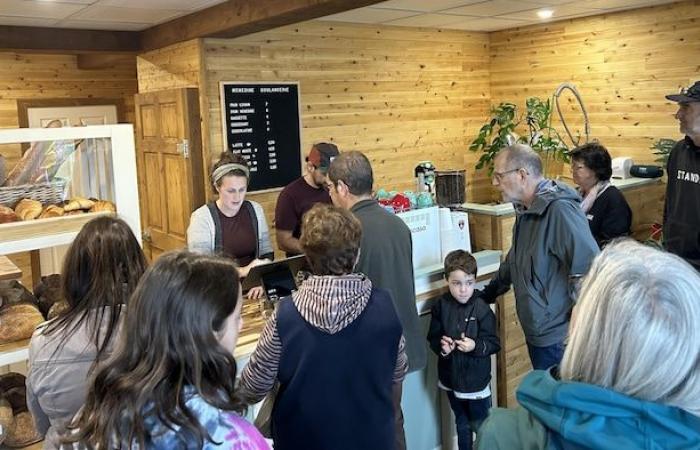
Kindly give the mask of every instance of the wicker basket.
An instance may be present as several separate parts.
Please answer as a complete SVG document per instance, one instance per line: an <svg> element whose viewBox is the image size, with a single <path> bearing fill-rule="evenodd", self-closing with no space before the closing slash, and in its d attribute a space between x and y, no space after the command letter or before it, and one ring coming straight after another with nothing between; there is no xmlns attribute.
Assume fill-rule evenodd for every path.
<svg viewBox="0 0 700 450"><path fill-rule="evenodd" d="M0 187L0 204L5 206L14 207L19 200L27 198L39 201L44 205L61 203L64 199L66 183L68 182L64 179L55 179L54 181L47 183L31 184L7 187Z"/></svg>

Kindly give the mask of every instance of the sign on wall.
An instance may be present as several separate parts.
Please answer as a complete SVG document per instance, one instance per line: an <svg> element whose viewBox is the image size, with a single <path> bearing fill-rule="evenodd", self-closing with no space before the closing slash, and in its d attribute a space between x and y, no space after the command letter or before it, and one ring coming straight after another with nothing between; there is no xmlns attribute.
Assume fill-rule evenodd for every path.
<svg viewBox="0 0 700 450"><path fill-rule="evenodd" d="M249 192L279 189L301 176L302 164L299 103L299 83L268 83L220 82L223 132L226 149L247 158L251 171Z"/></svg>

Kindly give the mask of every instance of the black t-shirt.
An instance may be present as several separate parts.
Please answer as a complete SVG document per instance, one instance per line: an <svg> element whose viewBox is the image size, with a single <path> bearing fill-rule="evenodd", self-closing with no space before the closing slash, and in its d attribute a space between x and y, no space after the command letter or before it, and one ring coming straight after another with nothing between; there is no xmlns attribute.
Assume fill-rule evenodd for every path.
<svg viewBox="0 0 700 450"><path fill-rule="evenodd" d="M227 217L221 212L217 205L217 210L222 230L222 242L223 252L228 256L237 261L240 266L246 266L256 257L257 243L257 239L251 216L247 208L242 207L236 215L232 217Z"/></svg>
<svg viewBox="0 0 700 450"><path fill-rule="evenodd" d="M687 137L683 140L679 141L673 149L669 157L667 169L668 177L664 215L663 238L665 248L670 252L680 256L700 271L700 148L696 146L690 138Z"/></svg>

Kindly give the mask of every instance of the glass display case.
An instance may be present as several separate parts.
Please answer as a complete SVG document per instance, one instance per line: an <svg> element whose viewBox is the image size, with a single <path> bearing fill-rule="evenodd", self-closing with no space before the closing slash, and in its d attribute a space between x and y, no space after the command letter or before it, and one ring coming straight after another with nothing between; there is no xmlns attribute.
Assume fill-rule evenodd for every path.
<svg viewBox="0 0 700 450"><path fill-rule="evenodd" d="M129 224L137 238L141 238L133 127L128 124L98 126L0 130L0 153L4 161L0 176L0 255L55 246L70 243L85 222L100 214L117 214Z"/></svg>

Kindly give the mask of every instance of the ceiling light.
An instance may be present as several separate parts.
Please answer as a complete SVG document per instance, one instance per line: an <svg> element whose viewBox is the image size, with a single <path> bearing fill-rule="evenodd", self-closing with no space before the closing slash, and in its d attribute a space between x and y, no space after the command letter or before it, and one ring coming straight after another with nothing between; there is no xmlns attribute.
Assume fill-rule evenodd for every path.
<svg viewBox="0 0 700 450"><path fill-rule="evenodd" d="M549 9L545 9L537 11L537 16L541 19L548 19L552 17L553 15L553 10Z"/></svg>

